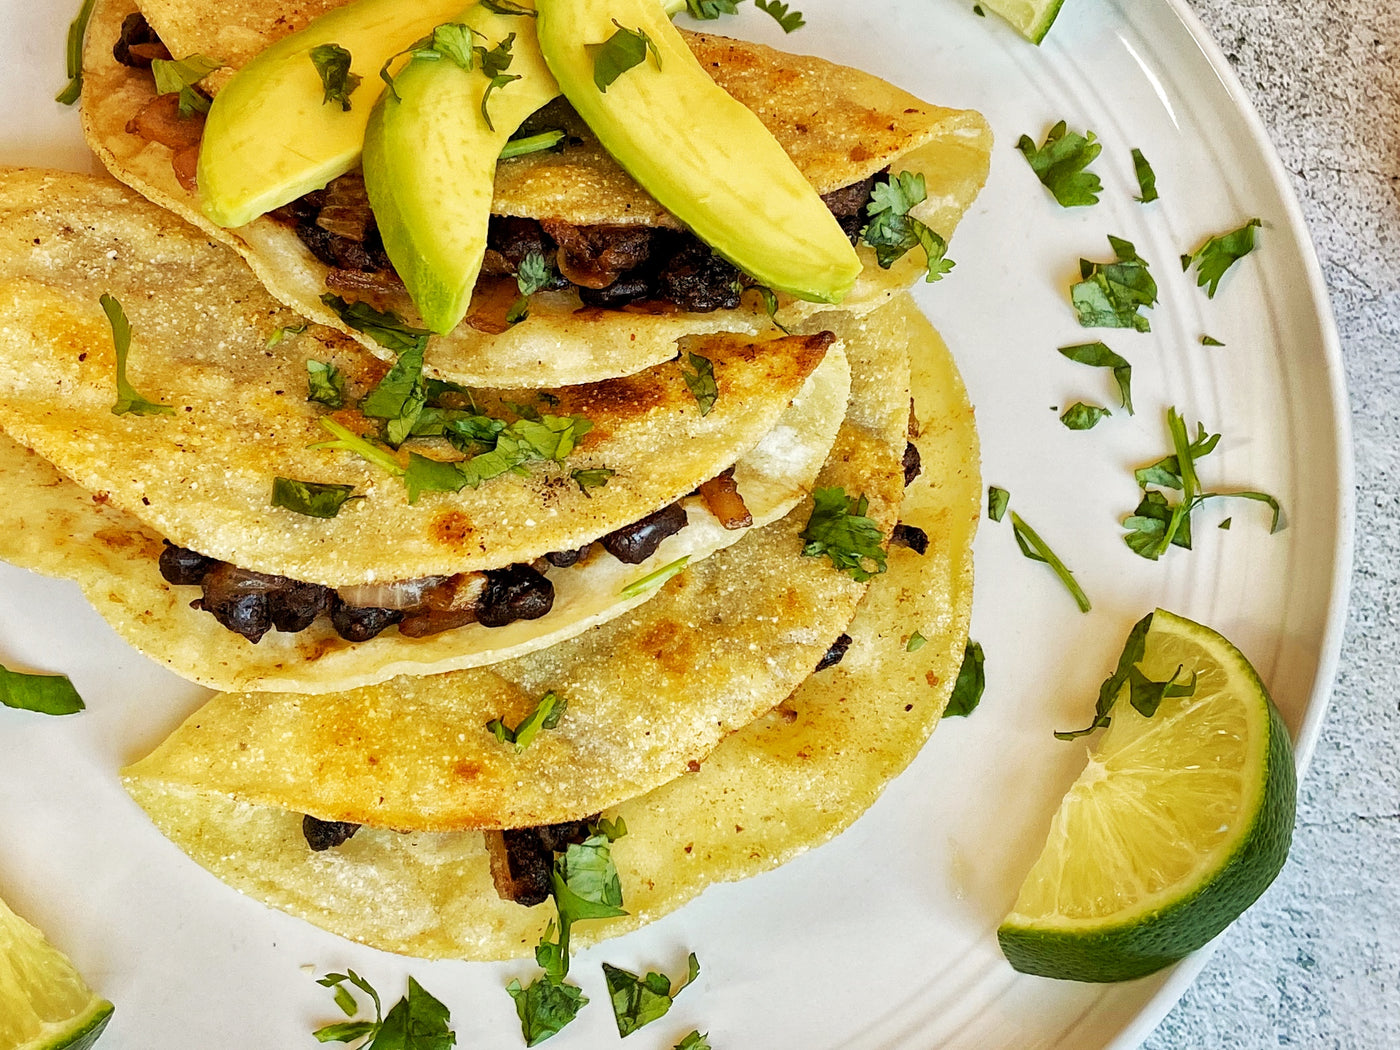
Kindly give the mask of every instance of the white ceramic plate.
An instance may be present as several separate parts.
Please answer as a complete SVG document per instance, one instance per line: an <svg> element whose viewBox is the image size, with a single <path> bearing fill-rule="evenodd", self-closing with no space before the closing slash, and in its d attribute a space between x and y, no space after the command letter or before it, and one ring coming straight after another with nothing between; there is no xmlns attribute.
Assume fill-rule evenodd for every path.
<svg viewBox="0 0 1400 1050"><path fill-rule="evenodd" d="M986 647L989 691L973 718L947 722L905 776L845 836L770 875L709 891L698 902L638 933L583 954L573 970L595 1003L551 1047L615 1045L598 962L679 969L687 949L699 952L705 973L668 1016L628 1045L667 1048L693 1026L709 1031L715 1047L1095 1049L1136 1046L1186 986L1202 960L1121 987L1076 986L1016 975L1001 959L993 936L1063 791L1083 764L1083 745L1056 743L1050 731L1084 724L1130 623L1157 604L1218 627L1254 660L1307 757L1317 736L1339 646L1351 536L1350 446L1339 352L1315 259L1282 171L1236 79L1180 0L1071 0L1043 48L1028 46L994 18L975 17L971 0L801 0L809 25L788 38L749 4L727 30L862 66L940 103L981 108L999 136L989 184L954 240L955 274L919 295L958 356L979 413L986 480L1009 489L1015 506L1077 573L1095 608L1082 616L1046 569L1019 556L1008 525L985 524L977 540L978 582L973 634ZM154 830L118 786L117 767L146 751L201 700L201 693L121 645L70 586L0 566L0 663L70 673L91 706L84 716L59 721L0 709L0 892L70 952L91 983L118 1004L106 1050L311 1046L311 1028L335 1017L327 993L302 972L356 967L393 999L410 971L452 1008L460 1046L518 1046L518 1025L502 984L531 966L411 962L354 945L247 900L192 865ZM1284 503L1289 528L1271 537L1258 504L1211 508L1197 515L1195 547L1150 564L1126 550L1117 523L1138 495L1130 470L1170 449L1162 415L1169 404L1225 436L1202 470L1207 485L1267 489ZM0 45L0 162L88 168L74 114L55 105L68 7L3 0L6 31ZM1149 335L1079 328L1065 299L1077 258L1108 259L1107 233L1128 237L1151 263L1163 294ZM1104 198L1096 207L1063 211L1044 193L1013 145L1024 131L1038 139L1060 117L1101 137ZM1064 430L1052 408L1080 399L1114 405L1108 376L1061 359L1056 347L1101 337L1134 363L1135 417L1118 413L1087 434ZM1177 255L1255 215L1264 220L1259 251L1235 268L1211 302L1180 273ZM1130 148L1140 147L1156 168L1162 201L1136 204ZM1228 344L1211 350L1197 342L1207 332Z"/></svg>

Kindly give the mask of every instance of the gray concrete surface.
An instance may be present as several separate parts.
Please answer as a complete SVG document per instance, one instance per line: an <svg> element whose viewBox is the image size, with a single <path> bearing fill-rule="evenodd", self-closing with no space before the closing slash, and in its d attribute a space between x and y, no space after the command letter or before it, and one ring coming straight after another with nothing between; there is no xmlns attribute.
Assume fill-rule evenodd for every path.
<svg viewBox="0 0 1400 1050"><path fill-rule="evenodd" d="M1293 850L1282 876L1259 903L1227 933L1204 974L1145 1044L1145 1050L1251 1050L1283 1046L1322 1050L1400 1049L1400 677L1397 580L1400 576L1400 229L1400 9L1389 0L1189 0L1232 62L1262 115L1301 200L1326 277L1341 334L1355 427L1358 521L1351 607L1333 701L1317 754L1302 788Z"/></svg>

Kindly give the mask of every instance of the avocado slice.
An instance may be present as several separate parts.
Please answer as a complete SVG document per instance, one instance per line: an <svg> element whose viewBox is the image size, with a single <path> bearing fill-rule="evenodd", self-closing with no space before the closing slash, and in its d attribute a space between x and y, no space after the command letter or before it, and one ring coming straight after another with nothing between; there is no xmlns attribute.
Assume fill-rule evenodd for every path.
<svg viewBox="0 0 1400 1050"><path fill-rule="evenodd" d="M384 63L460 11L462 0L358 0L324 14L299 31L273 44L235 74L216 97L206 118L197 175L203 213L220 226L237 227L328 182L351 168L359 156L370 111L384 84L377 75ZM352 54L352 70L362 78L347 112L337 103L325 103L323 84L309 54L314 46L335 42Z"/></svg>
<svg viewBox="0 0 1400 1050"><path fill-rule="evenodd" d="M513 36L506 75L519 77L490 91L491 79L476 55L469 70L449 54L416 55L394 79L395 91L386 92L375 106L366 131L362 161L366 187L385 249L429 329L442 335L454 329L466 313L485 254L497 159L508 139L528 116L559 94L559 88L539 52L533 16L495 13L475 4L455 20L480 36L459 43L491 50Z"/></svg>
<svg viewBox="0 0 1400 1050"><path fill-rule="evenodd" d="M711 247L762 284L810 301L838 303L851 289L862 267L856 252L821 199L756 115L713 83L656 0L537 0L539 41L544 58L566 96L611 155L645 189ZM614 78L603 92L595 81L595 54L616 33L640 29L649 41L641 61Z"/></svg>

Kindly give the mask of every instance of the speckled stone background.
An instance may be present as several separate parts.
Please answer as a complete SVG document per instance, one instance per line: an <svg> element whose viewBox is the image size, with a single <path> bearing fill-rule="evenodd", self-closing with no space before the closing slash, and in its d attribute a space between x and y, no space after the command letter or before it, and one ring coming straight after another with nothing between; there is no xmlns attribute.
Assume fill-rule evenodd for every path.
<svg viewBox="0 0 1400 1050"><path fill-rule="evenodd" d="M1222 937L1218 950L1199 980L1144 1045L1145 1050L1250 1050L1283 1046L1322 1050L1400 1049L1400 669L1397 609L1400 605L1400 216L1400 7L1388 0L1190 0L1248 89L1292 178L1321 260L1339 326L1354 419L1358 524L1351 603L1338 680L1321 742L1302 788L1292 856L1279 879L1255 907Z"/></svg>

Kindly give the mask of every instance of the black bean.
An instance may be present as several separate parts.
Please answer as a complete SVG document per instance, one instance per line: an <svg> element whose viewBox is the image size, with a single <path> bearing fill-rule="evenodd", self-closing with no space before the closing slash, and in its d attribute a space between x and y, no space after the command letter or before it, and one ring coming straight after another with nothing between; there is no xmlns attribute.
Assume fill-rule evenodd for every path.
<svg viewBox="0 0 1400 1050"><path fill-rule="evenodd" d="M283 582L283 578L255 572L220 562L208 571L202 579L203 597L192 605L210 613L223 625L255 643L272 627L270 593Z"/></svg>
<svg viewBox="0 0 1400 1050"><path fill-rule="evenodd" d="M540 826L532 829L546 848L557 853L564 853L570 845L582 844L589 836L592 825L599 815L572 821Z"/></svg>
<svg viewBox="0 0 1400 1050"><path fill-rule="evenodd" d="M894 528L891 535L891 543L913 550L916 554L923 555L927 552L929 541L928 535L923 529L902 523L898 523Z"/></svg>
<svg viewBox="0 0 1400 1050"><path fill-rule="evenodd" d="M840 663L846 654L853 640L848 634L843 633L834 641L815 667L814 672L819 672Z"/></svg>
<svg viewBox="0 0 1400 1050"><path fill-rule="evenodd" d="M177 585L195 585L200 583L208 572L218 563L216 559L210 558L189 549L177 546L166 540L159 559L159 568L162 576L167 582Z"/></svg>
<svg viewBox="0 0 1400 1050"><path fill-rule="evenodd" d="M636 301L652 298L652 285L648 275L640 270L620 274L612 284L600 289L582 287L578 289L581 301L588 306L604 308L619 308Z"/></svg>
<svg viewBox="0 0 1400 1050"><path fill-rule="evenodd" d="M335 821L322 821L308 814L303 817L302 829L303 835L310 849L317 852L340 846L351 838L362 827L358 823Z"/></svg>
<svg viewBox="0 0 1400 1050"><path fill-rule="evenodd" d="M527 907L541 903L549 897L552 884L553 852L543 844L533 828L502 830L510 881L508 898ZM498 891L502 888L498 881Z"/></svg>
<svg viewBox="0 0 1400 1050"><path fill-rule="evenodd" d="M500 627L516 621L537 619L548 613L552 607L554 598L553 584L543 575L528 565L518 564L501 569L486 571L487 582L477 605L477 619L484 627Z"/></svg>
<svg viewBox="0 0 1400 1050"><path fill-rule="evenodd" d="M902 459L904 483L907 488L922 472L921 456L917 447L913 442L908 442Z"/></svg>
<svg viewBox="0 0 1400 1050"><path fill-rule="evenodd" d="M287 579L285 586L269 593L270 613L274 628L282 632L295 633L309 628L319 615L329 609L331 593L329 588L321 585Z"/></svg>
<svg viewBox="0 0 1400 1050"><path fill-rule="evenodd" d="M590 548L591 545L587 544L580 548L547 553L544 557L549 564L557 568L567 568L577 564Z"/></svg>
<svg viewBox="0 0 1400 1050"><path fill-rule="evenodd" d="M740 274L735 267L701 242L692 238L662 266L657 276L657 294L690 312L709 312L719 309L736 309L741 297Z"/></svg>
<svg viewBox="0 0 1400 1050"><path fill-rule="evenodd" d="M674 503L632 524L607 535L601 541L606 550L625 564L639 564L654 554L662 541L686 526L687 516L680 503Z"/></svg>
<svg viewBox="0 0 1400 1050"><path fill-rule="evenodd" d="M402 611L370 607L355 607L344 602L332 594L329 609L332 625L340 636L351 642L363 642L373 638L401 620L404 615Z"/></svg>

